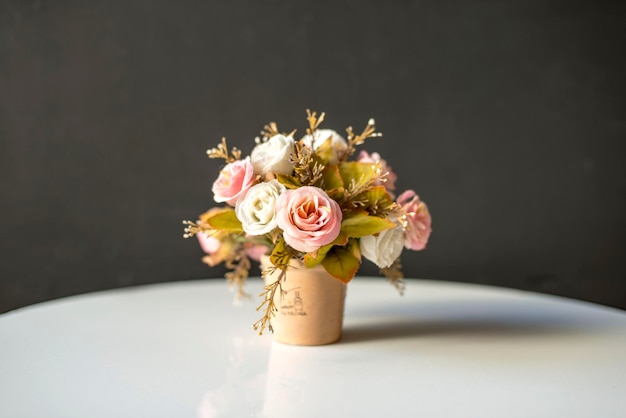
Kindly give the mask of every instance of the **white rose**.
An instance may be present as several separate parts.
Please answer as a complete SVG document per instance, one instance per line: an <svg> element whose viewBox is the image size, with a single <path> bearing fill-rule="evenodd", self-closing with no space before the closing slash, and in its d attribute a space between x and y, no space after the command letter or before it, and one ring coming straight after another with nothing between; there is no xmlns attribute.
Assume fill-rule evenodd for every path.
<svg viewBox="0 0 626 418"><path fill-rule="evenodd" d="M363 256L374 263L381 268L389 267L400 255L403 249L404 243L404 233L401 226L385 230L379 233L378 236L371 235L360 238L360 249Z"/></svg>
<svg viewBox="0 0 626 418"><path fill-rule="evenodd" d="M275 208L276 201L280 194L286 190L285 187L276 180L273 180L268 182L260 183L250 188L245 196L237 201L235 209L237 217L241 222L245 232L250 235L262 235L270 232L277 227L275 216L276 213Z"/></svg>
<svg viewBox="0 0 626 418"><path fill-rule="evenodd" d="M294 154L295 148L293 138L277 134L269 139L268 141L260 144L255 147L250 156L253 167L256 174L265 174L269 172L286 175L292 172L294 165L290 160L291 155Z"/></svg>
<svg viewBox="0 0 626 418"><path fill-rule="evenodd" d="M313 135L305 135L303 138L303 142L315 151L319 149L326 141L330 140L330 155L326 156L330 164L337 164L346 151L348 147L347 141L335 131L330 129L321 129L315 131Z"/></svg>

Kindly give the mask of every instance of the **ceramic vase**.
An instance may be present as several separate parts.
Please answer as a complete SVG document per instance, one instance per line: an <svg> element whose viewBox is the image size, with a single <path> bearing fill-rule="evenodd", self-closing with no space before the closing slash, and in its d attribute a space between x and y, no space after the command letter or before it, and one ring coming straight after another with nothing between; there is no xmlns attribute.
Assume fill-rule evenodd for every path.
<svg viewBox="0 0 626 418"><path fill-rule="evenodd" d="M346 291L346 285L326 272L321 265L309 269L297 260L292 260L282 283L283 294L276 292L274 296L274 301L278 311L271 321L273 329L273 336L276 341L287 344L296 345L320 345L329 344L337 341L341 338ZM267 274L264 279L266 284L274 283L280 274L278 270L271 274ZM269 257L265 256L261 260L261 267L265 270L270 264Z"/></svg>

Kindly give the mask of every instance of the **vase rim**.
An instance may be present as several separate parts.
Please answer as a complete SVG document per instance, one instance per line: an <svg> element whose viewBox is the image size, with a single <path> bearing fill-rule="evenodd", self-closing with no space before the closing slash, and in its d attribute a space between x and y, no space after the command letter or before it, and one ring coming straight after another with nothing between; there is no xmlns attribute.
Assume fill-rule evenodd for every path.
<svg viewBox="0 0 626 418"><path fill-rule="evenodd" d="M322 265L320 264L314 267L310 268L304 265L304 263L299 260L295 258L291 258L289 266L290 269L305 269L311 271L317 270L321 270L326 271ZM270 257L269 255L262 255L260 259L261 266L263 269L267 266L271 264Z"/></svg>

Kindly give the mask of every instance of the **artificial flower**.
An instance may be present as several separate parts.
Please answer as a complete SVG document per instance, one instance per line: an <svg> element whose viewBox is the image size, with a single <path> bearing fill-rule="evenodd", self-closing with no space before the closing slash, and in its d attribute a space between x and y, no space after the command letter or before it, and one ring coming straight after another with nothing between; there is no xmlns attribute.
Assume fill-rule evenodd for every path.
<svg viewBox="0 0 626 418"><path fill-rule="evenodd" d="M225 276L230 284L238 288L237 297L241 297L251 266L250 260L258 260L266 253L271 265L263 271L266 279L278 271L277 280L264 287L264 302L258 307L265 313L253 327L260 332L271 326L270 322L278 308L272 296L282 289L281 281L286 280L292 268L292 260L300 260L307 269L319 266L341 282L347 283L354 278L364 257L380 267L381 271L398 290L403 290L401 264L396 262L404 249L423 250L431 233L431 216L426 206L412 190L404 192L396 199L393 194L397 176L379 153L356 150L366 139L382 136L376 130L374 119L370 119L359 134L348 126L345 139L334 130L318 128L326 115L307 111L307 134L296 139L291 135L279 134L277 123L271 122L262 130L263 142L259 141L247 158L235 147L229 149L225 139L215 147L207 150L208 158L220 158L226 162L212 188L215 200L233 206L213 209L203 214L197 222L185 221L185 237L197 236L206 255L202 261L213 266L223 261L230 270Z"/></svg>
<svg viewBox="0 0 626 418"><path fill-rule="evenodd" d="M390 267L393 263L400 255L403 248L404 234L401 226L389 229L380 232L376 235L368 235L360 239L360 249L363 256L381 268Z"/></svg>
<svg viewBox="0 0 626 418"><path fill-rule="evenodd" d="M348 149L348 145L345 139L339 135L336 131L329 129L318 129L311 135L305 135L302 140L304 144L310 147L327 162L331 164L337 164Z"/></svg>
<svg viewBox="0 0 626 418"><path fill-rule="evenodd" d="M383 184L387 190L391 191L395 190L395 183L397 179L397 175L393 171L389 165L387 164L386 160L382 159L379 153L375 152L371 154L364 150L362 150L358 157L358 162L376 163L380 163L382 173L384 174L384 178L377 181L377 184Z"/></svg>
<svg viewBox="0 0 626 418"><path fill-rule="evenodd" d="M431 225L432 221L431 216L425 203L420 200L418 195L412 190L407 190L398 197L397 202L400 206L406 221L405 239L404 244L407 249L419 251L425 248L432 230Z"/></svg>
<svg viewBox="0 0 626 418"><path fill-rule="evenodd" d="M285 136L278 134L273 136L265 142L258 144L253 150L250 156L251 162L254 167L255 173L264 175L268 173L281 174L290 174L294 167L294 163L291 158L295 150L295 144L294 139L290 136Z"/></svg>
<svg viewBox="0 0 626 418"><path fill-rule="evenodd" d="M239 197L245 194L248 189L254 184L257 179L255 175L253 166L248 158L244 160L240 160L229 163L222 169L216 181L213 183L212 190L215 202L225 202L231 206L235 206Z"/></svg>
<svg viewBox="0 0 626 418"><path fill-rule="evenodd" d="M206 264L212 267L221 263L227 259L237 244L235 240L227 233L209 227L207 220L211 217L224 212L224 208L213 208L202 214L196 223L205 229L197 233L196 236L202 249L207 255L203 257L202 261Z"/></svg>
<svg viewBox="0 0 626 418"><path fill-rule="evenodd" d="M298 251L307 252L315 251L322 246L332 243L340 232L342 217L341 207L320 188L309 186L304 186L294 190L288 190L281 194L276 205L277 212L276 219L278 226L283 232L283 236L287 244Z"/></svg>
<svg viewBox="0 0 626 418"><path fill-rule="evenodd" d="M253 186L247 192L245 196L238 200L235 210L237 217L241 222L243 228L246 233L253 236L262 235L270 232L276 228L276 212L275 208L278 197L287 189L275 179L268 182L263 182Z"/></svg>
<svg viewBox="0 0 626 418"><path fill-rule="evenodd" d="M262 256L268 254L269 248L267 245L257 244L250 242L245 242L244 245L245 252L248 257L253 260L259 262Z"/></svg>

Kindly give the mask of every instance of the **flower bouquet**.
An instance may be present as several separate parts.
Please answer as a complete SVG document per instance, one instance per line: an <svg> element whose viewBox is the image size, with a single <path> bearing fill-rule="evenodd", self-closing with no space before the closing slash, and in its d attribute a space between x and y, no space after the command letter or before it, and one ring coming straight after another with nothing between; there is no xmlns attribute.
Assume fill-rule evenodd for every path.
<svg viewBox="0 0 626 418"><path fill-rule="evenodd" d="M240 150L228 147L225 139L216 147L207 151L209 158L222 159L226 162L212 188L214 200L226 206L213 208L202 214L196 222L184 221L186 238L196 236L207 255L202 259L209 267L224 262L229 269L226 278L237 291L237 297L246 296L243 289L252 261L266 256L266 267L262 273L266 281L259 310L263 315L253 327L261 334L266 328L272 331L272 320L278 310L276 297L285 294L283 287L295 265L305 269L321 268L336 280L346 284L356 275L363 257L373 262L396 288L402 293L404 285L399 258L403 248L417 251L425 248L431 231L431 218L427 208L414 191L408 190L395 197L396 175L378 153L370 154L363 150L354 158L357 149L366 139L383 136L376 131L374 119L370 119L362 132L357 135L350 126L345 139L333 130L319 128L326 114L307 111L308 129L299 140L294 139L296 131L281 133L273 122L265 126L250 155L243 158Z"/></svg>

